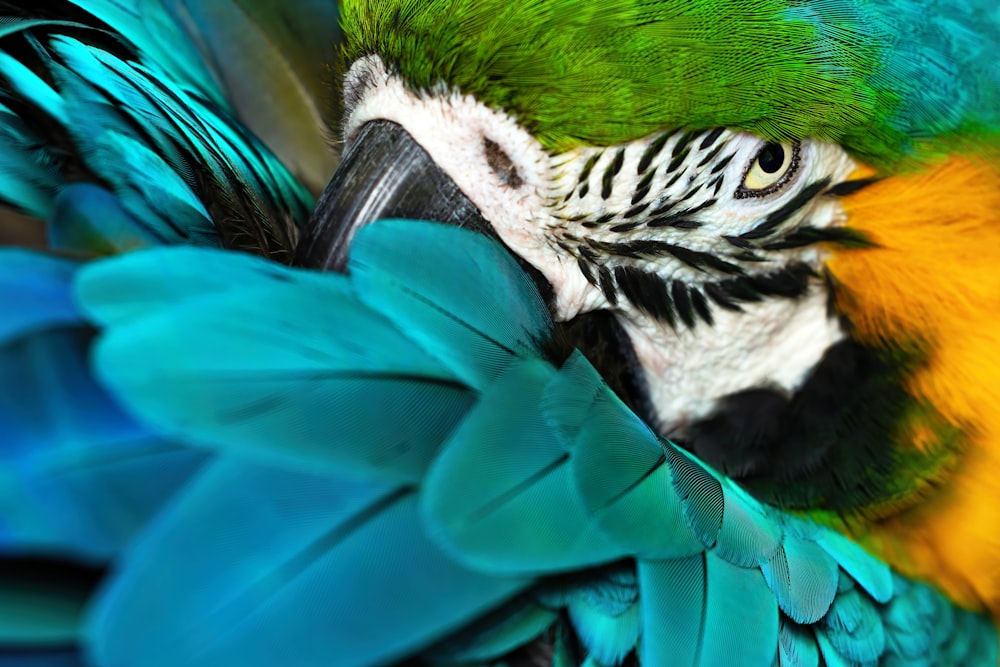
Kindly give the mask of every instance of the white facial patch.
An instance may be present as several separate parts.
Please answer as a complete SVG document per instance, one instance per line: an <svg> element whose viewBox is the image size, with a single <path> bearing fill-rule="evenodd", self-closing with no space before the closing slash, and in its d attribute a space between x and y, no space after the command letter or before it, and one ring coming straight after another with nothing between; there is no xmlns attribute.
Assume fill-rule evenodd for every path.
<svg viewBox="0 0 1000 667"><path fill-rule="evenodd" d="M349 143L365 123L375 120L386 120L398 123L431 155L435 162L476 206L508 247L540 270L558 295L560 312L570 316L583 308L585 303L597 304L600 296L578 271L573 257L556 251L549 237L540 233L540 220L548 209L552 159L535 139L509 116L493 111L471 97L444 90L438 95L417 96L397 77L390 75L379 58L370 56L353 63L345 81L345 97L359 101L349 112L344 129L345 143ZM487 139L503 150L522 182L514 189L488 163Z"/></svg>
<svg viewBox="0 0 1000 667"><path fill-rule="evenodd" d="M488 108L472 97L444 88L415 93L373 56L355 62L345 80L345 95L349 100L344 139L349 143L367 121L390 120L405 128L487 219L507 246L546 276L555 291L554 317L564 321L591 310L606 309L616 313L633 343L661 429L668 435L682 435L684 426L711 413L720 397L759 386L793 391L831 345L844 338L838 322L827 311L827 294L820 276L826 251L816 240L846 220L838 198L824 191L847 178L856 165L838 145L811 141L779 145L730 129L669 132L606 148L585 146L553 156L511 116Z"/></svg>

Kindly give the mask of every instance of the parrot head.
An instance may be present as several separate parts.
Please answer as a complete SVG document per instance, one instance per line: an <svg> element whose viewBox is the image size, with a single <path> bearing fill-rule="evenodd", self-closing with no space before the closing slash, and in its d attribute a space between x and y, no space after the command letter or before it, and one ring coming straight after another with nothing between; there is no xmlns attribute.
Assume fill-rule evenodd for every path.
<svg viewBox="0 0 1000 667"><path fill-rule="evenodd" d="M996 36L971 30L995 13L989 2L954 3L934 14L918 2L747 0L736 3L614 0L604 2L464 0L434 2L350 0L344 2L344 155L298 248L298 264L342 271L355 230L383 217L429 219L477 229L501 241L539 283L553 313L635 410L666 437L689 449L765 501L833 521L899 568L937 583L966 605L998 607L996 511L981 508L996 487L984 470L1000 463L1000 418L994 417L1000 371L997 308L1000 304L1000 190L995 149L1000 119L1000 66L977 55Z"/></svg>

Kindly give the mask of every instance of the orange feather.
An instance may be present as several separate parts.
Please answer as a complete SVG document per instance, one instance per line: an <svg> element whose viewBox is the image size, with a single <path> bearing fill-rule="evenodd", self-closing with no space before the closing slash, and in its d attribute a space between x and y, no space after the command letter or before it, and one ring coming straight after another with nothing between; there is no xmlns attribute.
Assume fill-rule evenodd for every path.
<svg viewBox="0 0 1000 667"><path fill-rule="evenodd" d="M906 390L916 399L934 405L940 416L963 432L965 445L954 470L926 500L894 515L865 523L856 537L905 574L935 583L960 605L975 609L987 609L1000 621L1000 169L990 161L955 156L921 172L885 179L844 199L849 227L863 233L877 247L836 250L827 265L838 284L838 305L853 324L858 341L871 344L920 344L927 362L911 376ZM922 447L921 437L915 434L905 446Z"/></svg>

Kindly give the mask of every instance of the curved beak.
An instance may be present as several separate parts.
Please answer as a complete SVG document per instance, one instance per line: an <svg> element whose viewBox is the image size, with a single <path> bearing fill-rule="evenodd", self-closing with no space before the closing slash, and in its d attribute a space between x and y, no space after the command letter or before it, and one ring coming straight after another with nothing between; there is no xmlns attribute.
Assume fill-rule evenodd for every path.
<svg viewBox="0 0 1000 667"><path fill-rule="evenodd" d="M342 272L346 269L348 249L356 232L361 227L381 218L400 218L436 221L473 229L495 237L495 232L476 207L435 163L429 154L399 125L389 121L380 120L367 123L346 151L339 166L319 199L307 229L298 245L294 262L298 266Z"/></svg>
<svg viewBox="0 0 1000 667"><path fill-rule="evenodd" d="M346 272L349 247L358 228L385 217L436 221L472 229L502 241L478 209L437 165L428 153L399 125L389 121L380 120L367 123L346 151L339 166L319 199L308 226L297 247L294 263L300 267ZM610 312L598 311L558 325L560 330L552 353L564 358L574 346L583 350L616 391L634 407L641 406L645 391L634 353L618 321ZM553 288L541 272L518 255L511 253L533 280L547 303L554 303Z"/></svg>

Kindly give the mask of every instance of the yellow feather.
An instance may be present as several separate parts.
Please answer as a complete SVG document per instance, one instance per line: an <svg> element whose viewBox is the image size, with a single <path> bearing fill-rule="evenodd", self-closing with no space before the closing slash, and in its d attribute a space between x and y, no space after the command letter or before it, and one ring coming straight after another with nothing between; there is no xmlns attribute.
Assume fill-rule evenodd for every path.
<svg viewBox="0 0 1000 667"><path fill-rule="evenodd" d="M956 470L924 503L867 525L863 542L906 574L937 583L954 601L971 608L988 609L1000 620L1000 170L991 161L953 157L924 172L886 179L844 199L849 227L864 233L878 247L838 251L827 265L840 286L839 305L856 328L856 335L863 343L916 342L927 352L927 363L912 376L907 388L911 395L934 405L942 417L965 432L968 443ZM921 448L921 438L916 434L910 444Z"/></svg>

